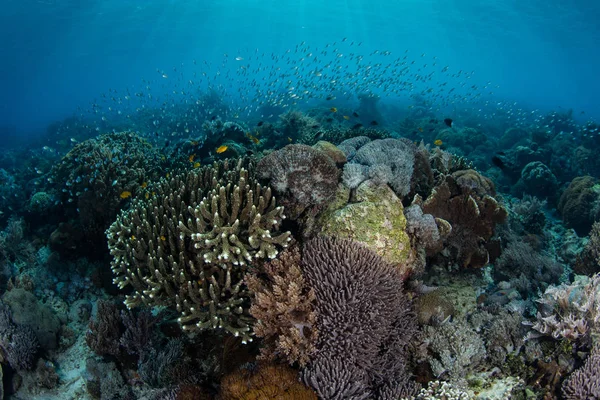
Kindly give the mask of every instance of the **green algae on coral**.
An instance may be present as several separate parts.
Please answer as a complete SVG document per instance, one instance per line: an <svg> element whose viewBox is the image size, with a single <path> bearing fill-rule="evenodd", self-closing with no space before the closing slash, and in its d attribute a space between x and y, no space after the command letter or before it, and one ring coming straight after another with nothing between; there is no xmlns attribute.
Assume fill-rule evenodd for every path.
<svg viewBox="0 0 600 400"><path fill-rule="evenodd" d="M342 238L347 238L363 244L370 249L374 251L386 261L392 264L397 265L409 272L410 267L408 261L411 256L410 238L406 232L406 219L404 215L402 202L387 185L378 185L369 180L362 183L356 190L356 203L349 203L326 216L323 221L323 234Z"/></svg>

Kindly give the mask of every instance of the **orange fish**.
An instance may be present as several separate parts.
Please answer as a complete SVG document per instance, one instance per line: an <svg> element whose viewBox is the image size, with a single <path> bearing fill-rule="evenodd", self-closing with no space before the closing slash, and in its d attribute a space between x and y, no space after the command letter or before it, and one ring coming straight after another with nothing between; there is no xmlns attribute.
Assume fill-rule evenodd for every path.
<svg viewBox="0 0 600 400"><path fill-rule="evenodd" d="M194 159L196 155L195 153L193 154L191 154L188 158L189 162L192 163L194 162Z"/></svg>
<svg viewBox="0 0 600 400"><path fill-rule="evenodd" d="M224 145L219 146L216 150L216 153L219 154L223 153L228 150L228 146Z"/></svg>
<svg viewBox="0 0 600 400"><path fill-rule="evenodd" d="M121 191L120 198L122 199L126 199L130 197L131 197L132 193L129 191L123 191L122 193Z"/></svg>

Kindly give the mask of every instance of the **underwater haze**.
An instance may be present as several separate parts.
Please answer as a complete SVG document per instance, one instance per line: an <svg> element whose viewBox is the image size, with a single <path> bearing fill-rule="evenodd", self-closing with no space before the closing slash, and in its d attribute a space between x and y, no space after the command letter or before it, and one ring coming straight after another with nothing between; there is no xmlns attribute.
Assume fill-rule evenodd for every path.
<svg viewBox="0 0 600 400"><path fill-rule="evenodd" d="M0 11L1 79L0 124L9 135L40 132L49 122L70 116L77 106L86 106L100 93L110 88L123 89L153 75L157 68L166 69L197 59L217 62L223 53L242 54L257 48L264 53L281 53L302 41L316 47L343 38L360 41L367 50L386 50L400 55L407 49L416 54L426 53L457 70L475 71L473 79L479 82L491 82L500 86L495 92L496 96L545 110L563 108L584 111L590 116L599 117L598 97L600 82L597 78L600 6L598 2L581 0L567 3L555 0L548 1L484 0L325 1L141 1L5 0Z"/></svg>
<svg viewBox="0 0 600 400"><path fill-rule="evenodd" d="M327 1L217 0L2 0L0 16L0 400L600 400L600 120L598 66L600 59L600 2L542 0L331 0Z"/></svg>

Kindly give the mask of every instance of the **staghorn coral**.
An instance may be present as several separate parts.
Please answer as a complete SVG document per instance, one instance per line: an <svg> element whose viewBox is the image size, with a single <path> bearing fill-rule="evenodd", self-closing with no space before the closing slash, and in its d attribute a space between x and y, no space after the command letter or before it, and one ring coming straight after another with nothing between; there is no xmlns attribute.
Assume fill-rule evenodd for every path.
<svg viewBox="0 0 600 400"><path fill-rule="evenodd" d="M221 381L221 389L219 395L219 400L272 400L277 399L284 400L316 400L317 397L315 393L298 381L296 370L284 365L268 364L259 364L254 370L242 369L227 376Z"/></svg>
<svg viewBox="0 0 600 400"><path fill-rule="evenodd" d="M307 282L315 290L317 318L316 327L319 332L317 351L303 372L303 379L322 399L362 399L371 398L390 399L414 393L416 388L406 371L407 346L416 331L417 323L410 303L402 289L402 277L396 269L370 250L349 240L322 238L310 240L304 247L302 265Z"/></svg>
<svg viewBox="0 0 600 400"><path fill-rule="evenodd" d="M263 359L272 360L278 357L284 358L291 364L297 363L301 366L305 366L310 357L314 353L317 336L317 331L314 327L316 319L316 313L314 309L315 295L314 290L307 286L300 267L301 255L297 246L284 250L278 258L267 263L258 271L254 270L245 277L248 287L253 294L253 302L249 313L258 320L253 327L255 335L264 339L261 355ZM261 275L266 275L266 279L261 279Z"/></svg>
<svg viewBox="0 0 600 400"><path fill-rule="evenodd" d="M332 198L336 190L339 176L339 172L334 161L325 153L306 145L298 144L291 144L277 151L273 152L261 160L257 166L257 176L261 179L267 180L281 199L281 203L286 209L291 219L297 219L307 211L317 211L325 207Z"/></svg>
<svg viewBox="0 0 600 400"><path fill-rule="evenodd" d="M136 199L129 210L122 212L107 232L115 283L121 288L133 286L134 292L126 297L125 303L130 308L143 304L175 306L180 314L178 321L186 330L221 329L250 341L249 293L243 281L248 264L255 259L276 257L279 247L286 247L291 234L277 232L283 217L283 207L277 206L270 188L264 188L255 180L253 162L242 159L238 161L226 161L161 180L154 189L157 194L146 199Z"/></svg>
<svg viewBox="0 0 600 400"><path fill-rule="evenodd" d="M590 353L583 366L574 372L563 382L562 389L562 394L566 400L596 399L600 399L600 345L596 345Z"/></svg>
<svg viewBox="0 0 600 400"><path fill-rule="evenodd" d="M450 223L452 230L446 241L446 245L450 251L451 258L457 262L463 268L479 268L485 266L491 259L486 245L493 236L496 224L504 222L507 216L507 210L494 199L495 191L493 183L473 170L462 170L446 176L433 190L422 206L423 213L432 215Z"/></svg>
<svg viewBox="0 0 600 400"><path fill-rule="evenodd" d="M578 341L588 345L592 337L600 335L600 274L596 274L592 277L577 276L572 284L563 284L559 286L549 286L538 301L539 305L535 323L527 322L535 332L528 333L529 339L541 336L548 336L558 339L563 338L572 341Z"/></svg>

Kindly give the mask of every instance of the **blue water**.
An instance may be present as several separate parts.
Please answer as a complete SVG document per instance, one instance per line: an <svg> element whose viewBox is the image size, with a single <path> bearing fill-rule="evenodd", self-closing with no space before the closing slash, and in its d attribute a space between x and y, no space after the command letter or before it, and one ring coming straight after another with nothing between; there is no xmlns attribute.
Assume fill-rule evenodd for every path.
<svg viewBox="0 0 600 400"><path fill-rule="evenodd" d="M122 89L139 83L142 78L155 77L157 69L168 69L194 59L218 62L225 53L234 55L259 49L266 52L282 52L303 41L316 47L344 38L363 42L363 49L380 49L400 53L408 49L416 54L426 53L455 68L475 72L474 79L499 85L495 95L540 109L573 108L578 116L583 111L587 117L600 118L599 100L600 84L596 73L600 59L597 45L600 41L600 1L571 1L568 6L558 0L435 0L387 1L373 0L285 1L245 0L241 1L59 0L3 0L0 12L0 97L0 128L5 135L42 133L49 123L73 114L78 105L84 107L109 88Z"/></svg>

